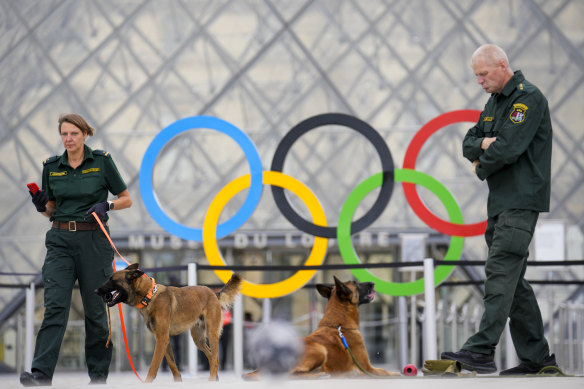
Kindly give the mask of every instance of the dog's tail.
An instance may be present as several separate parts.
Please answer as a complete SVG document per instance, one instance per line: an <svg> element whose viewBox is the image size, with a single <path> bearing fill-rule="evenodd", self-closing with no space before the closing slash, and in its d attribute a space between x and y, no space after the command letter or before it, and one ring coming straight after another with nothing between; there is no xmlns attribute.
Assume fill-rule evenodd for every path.
<svg viewBox="0 0 584 389"><path fill-rule="evenodd" d="M224 285L220 291L216 293L218 299L221 305L222 309L226 310L230 308L233 304L237 295L241 292L242 284L243 280L238 274L234 273L228 282Z"/></svg>

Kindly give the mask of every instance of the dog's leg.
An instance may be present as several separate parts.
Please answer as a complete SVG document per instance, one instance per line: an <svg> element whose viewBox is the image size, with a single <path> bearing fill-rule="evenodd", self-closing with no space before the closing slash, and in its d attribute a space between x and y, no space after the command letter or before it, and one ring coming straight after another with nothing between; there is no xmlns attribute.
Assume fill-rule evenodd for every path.
<svg viewBox="0 0 584 389"><path fill-rule="evenodd" d="M307 340L305 342L305 351L298 363L290 372L290 374L297 378L310 376L313 377L326 374L327 373L310 373L324 366L327 360L327 349L323 345Z"/></svg>
<svg viewBox="0 0 584 389"><path fill-rule="evenodd" d="M149 369L145 382L148 383L152 382L156 376L166 349L169 344L169 336L168 327L160 329L157 328L156 332L154 333L156 342L153 357Z"/></svg>
<svg viewBox="0 0 584 389"><path fill-rule="evenodd" d="M206 356L210 353L210 349L207 343L207 336L205 324L203 318L196 323L194 327L191 328L191 336L197 348L204 352Z"/></svg>
<svg viewBox="0 0 584 389"><path fill-rule="evenodd" d="M222 313L220 305L216 304L208 307L205 319L206 319L207 335L210 351L211 352L207 355L210 368L210 375L209 380L213 381L218 379L217 375L219 363L219 355L218 348L219 340L222 330Z"/></svg>
<svg viewBox="0 0 584 389"><path fill-rule="evenodd" d="M174 381L177 382L182 382L181 374L180 373L176 365L173 350L171 346L170 342L169 342L166 349L165 356L166 359L169 367L173 375Z"/></svg>
<svg viewBox="0 0 584 389"><path fill-rule="evenodd" d="M381 368L377 368L371 365L364 341L360 333L351 335L348 341L352 346L353 353L360 366L366 371L371 374L379 376L397 376L402 375L398 372L391 372ZM361 375L366 375L360 370L355 370Z"/></svg>
<svg viewBox="0 0 584 389"><path fill-rule="evenodd" d="M206 325L203 321L203 325L197 324L191 330L191 335L196 346L204 353L208 360L210 369L209 381L213 381L217 380L218 363L218 340L219 336L216 327L220 325L220 321L214 325ZM214 327L216 335L212 337L213 329ZM211 330L211 333L208 331Z"/></svg>
<svg viewBox="0 0 584 389"><path fill-rule="evenodd" d="M216 335L209 333L209 344L210 352L208 358L210 368L210 372L209 381L213 381L218 380L219 355L218 349L219 337L219 333L221 329L220 324L217 324ZM209 330L213 330L212 326Z"/></svg>
<svg viewBox="0 0 584 389"><path fill-rule="evenodd" d="M372 366L366 353L361 353L365 355L357 356L355 357L359 362L360 366L367 372L373 375L378 376L398 376L402 375L398 372L392 372L381 368L377 368ZM360 370L354 370L359 375L366 375Z"/></svg>
<svg viewBox="0 0 584 389"><path fill-rule="evenodd" d="M401 376L401 373L388 371L384 369L380 368L371 367L371 368L372 369L368 370L371 374L379 376Z"/></svg>

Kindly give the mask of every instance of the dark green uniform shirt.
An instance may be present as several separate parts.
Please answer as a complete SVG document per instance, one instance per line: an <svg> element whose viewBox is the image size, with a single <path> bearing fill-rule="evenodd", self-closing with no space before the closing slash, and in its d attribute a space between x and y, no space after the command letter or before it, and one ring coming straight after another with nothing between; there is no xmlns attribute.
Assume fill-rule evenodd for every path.
<svg viewBox="0 0 584 389"><path fill-rule="evenodd" d="M552 142L552 128L549 109L547 100L537 87L525 80L521 71L516 71L500 93L491 95L476 125L468 131L463 141L463 155L471 161L480 160L475 172L481 180L487 179L489 191L487 207L488 216L492 217L507 209L526 209L541 212L549 212L550 194ZM482 150L480 145L483 137L498 137L487 150Z"/></svg>
<svg viewBox="0 0 584 389"><path fill-rule="evenodd" d="M46 192L50 200L56 201L56 210L51 217L51 220L64 221L85 221L86 213L90 207L100 202L107 201L109 191L116 196L128 188L120 175L114 162L109 153L99 150L94 151L85 145L84 150L84 158L79 167L73 169L67 159L67 153L49 158L43 162L42 190Z"/></svg>

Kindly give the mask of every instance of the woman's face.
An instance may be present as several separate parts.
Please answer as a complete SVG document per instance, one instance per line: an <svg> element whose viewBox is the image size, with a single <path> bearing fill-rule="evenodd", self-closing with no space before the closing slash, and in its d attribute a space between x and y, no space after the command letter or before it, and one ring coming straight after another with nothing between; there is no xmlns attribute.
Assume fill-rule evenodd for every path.
<svg viewBox="0 0 584 389"><path fill-rule="evenodd" d="M62 141L65 148L68 152L74 153L82 149L83 149L84 144L87 134L84 134L78 127L71 123L67 122L62 122L60 132Z"/></svg>

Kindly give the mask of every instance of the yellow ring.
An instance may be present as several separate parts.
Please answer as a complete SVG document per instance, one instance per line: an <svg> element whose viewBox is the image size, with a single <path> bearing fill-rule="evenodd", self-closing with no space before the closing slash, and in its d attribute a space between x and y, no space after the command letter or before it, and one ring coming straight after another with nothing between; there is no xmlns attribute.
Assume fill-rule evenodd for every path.
<svg viewBox="0 0 584 389"><path fill-rule="evenodd" d="M250 187L250 173L235 179L222 188L212 201L206 213L203 225L203 247L209 264L216 266L226 266L225 262L222 257L217 244L216 231L219 217L224 207L232 197L244 189ZM315 195L302 183L294 178L279 172L271 171L263 171L263 185L275 185L291 191L304 201L312 217L314 225L326 226L326 218L321 205ZM309 281L317 270L300 270L286 280L270 284L257 284L244 280L242 287L242 295L258 298L272 298L284 296L299 289ZM328 244L328 238L315 237L314 244L304 266L320 265L324 260ZM215 274L224 282L228 281L232 274L231 270L214 270Z"/></svg>

